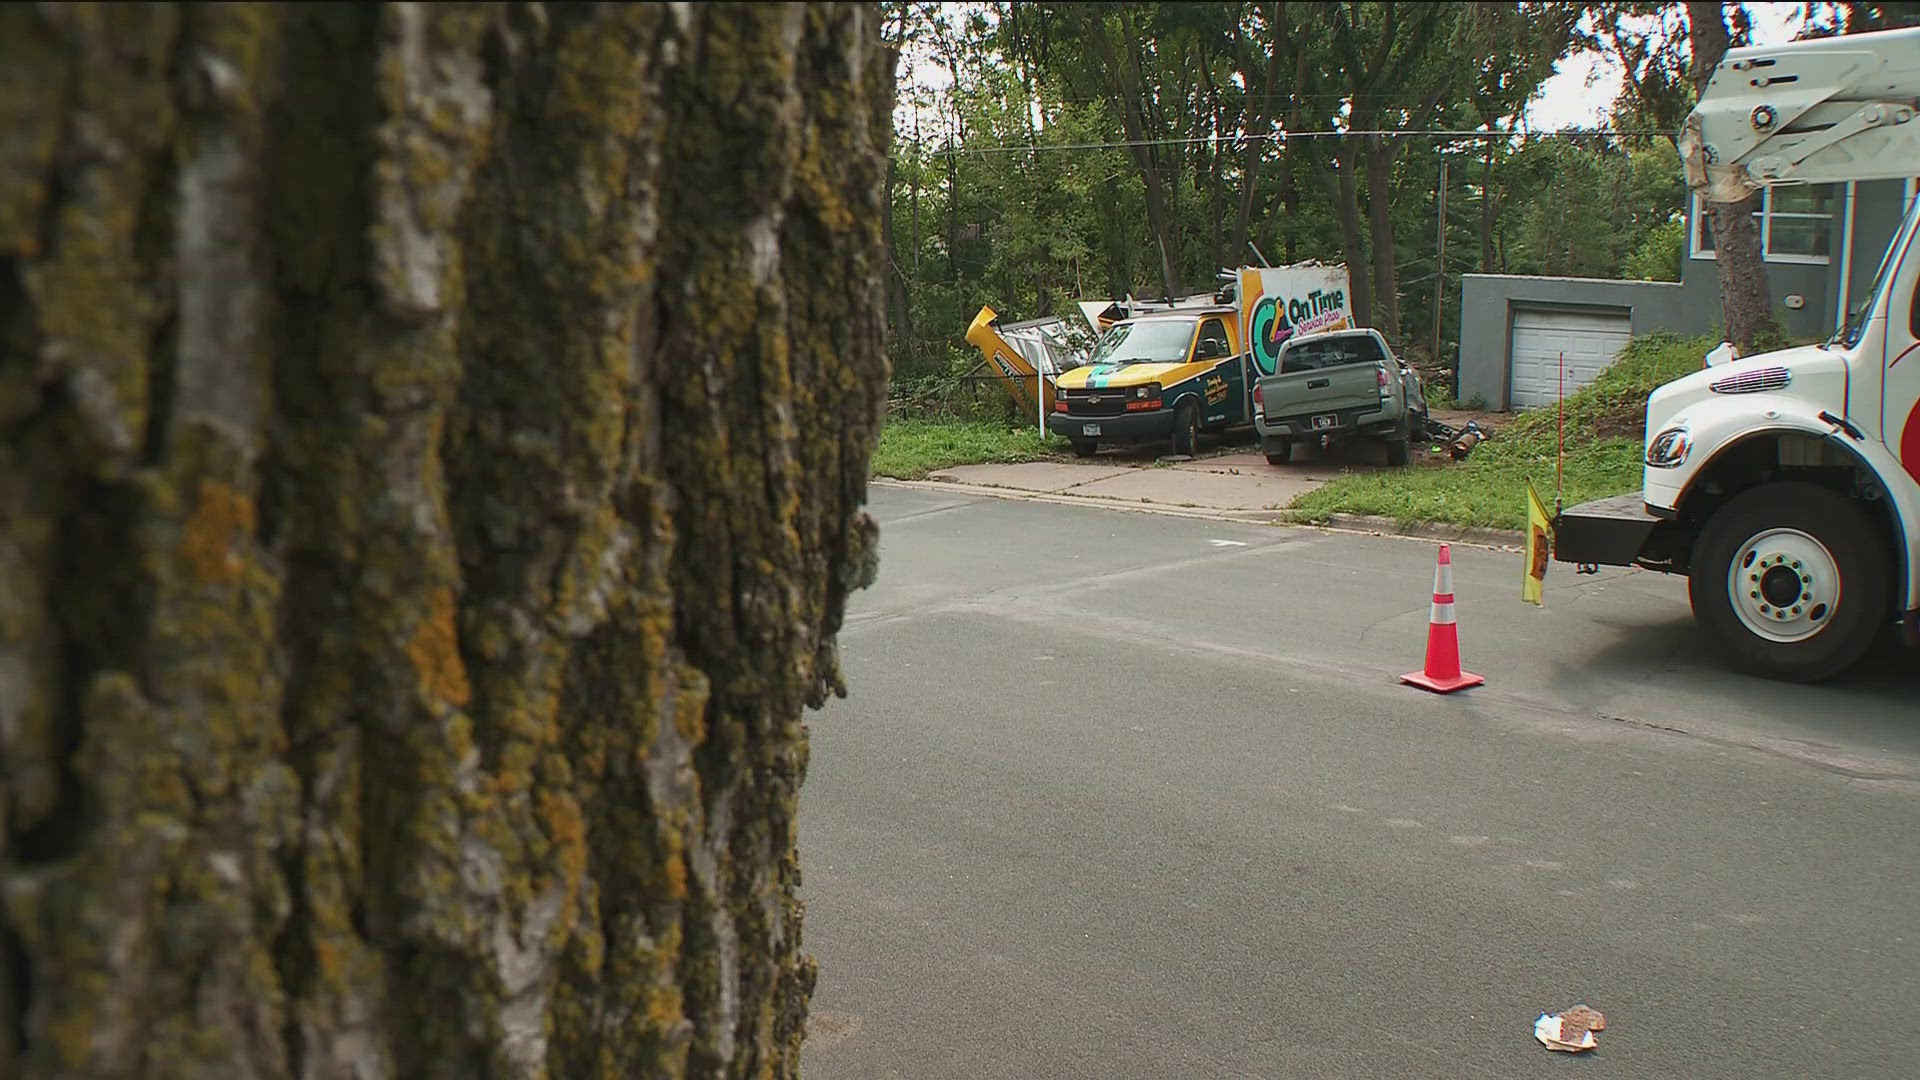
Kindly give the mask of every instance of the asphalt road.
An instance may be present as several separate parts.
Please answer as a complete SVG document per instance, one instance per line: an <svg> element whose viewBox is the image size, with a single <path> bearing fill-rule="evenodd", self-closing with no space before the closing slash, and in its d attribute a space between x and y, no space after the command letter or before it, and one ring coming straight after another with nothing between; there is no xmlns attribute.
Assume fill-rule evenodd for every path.
<svg viewBox="0 0 1920 1080"><path fill-rule="evenodd" d="M1543 611L1518 601L1519 554L1454 547L1464 659L1489 685L1444 698L1396 685L1421 660L1433 568L1433 544L881 487L872 492L884 544L878 585L857 597L841 640L852 695L811 717L813 748L800 819L807 945L821 966L803 1072L810 1078L1256 1077L1913 1077L1920 1069L1920 661L1892 651L1836 685L1794 688L1728 674L1696 642L1681 580L1624 570L1578 578L1556 564ZM1534 1016L1585 1000L1609 1016L1598 1052L1578 1058L1548 1052L1531 1038Z"/></svg>

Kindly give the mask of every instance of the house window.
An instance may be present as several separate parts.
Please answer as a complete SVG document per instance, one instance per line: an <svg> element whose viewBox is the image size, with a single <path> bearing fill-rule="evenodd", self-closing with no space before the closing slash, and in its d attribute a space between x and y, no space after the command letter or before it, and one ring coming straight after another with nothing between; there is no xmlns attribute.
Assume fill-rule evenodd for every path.
<svg viewBox="0 0 1920 1080"><path fill-rule="evenodd" d="M1760 208L1754 215L1761 232L1763 256L1769 262L1826 264L1829 260L1836 198L1833 184L1783 186L1764 189L1760 195ZM1691 256L1696 259L1711 259L1715 257L1711 215L1696 193L1691 200Z"/></svg>

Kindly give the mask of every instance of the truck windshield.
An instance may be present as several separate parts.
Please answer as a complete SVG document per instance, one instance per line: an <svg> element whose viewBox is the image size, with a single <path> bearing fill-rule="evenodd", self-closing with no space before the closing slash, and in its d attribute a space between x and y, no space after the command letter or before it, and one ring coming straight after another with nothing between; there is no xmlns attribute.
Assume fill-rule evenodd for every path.
<svg viewBox="0 0 1920 1080"><path fill-rule="evenodd" d="M1187 357L1196 324L1194 320L1178 319L1150 319L1136 322L1123 322L1109 328L1099 342L1089 361L1093 364L1125 364L1139 362L1183 362Z"/></svg>
<svg viewBox="0 0 1920 1080"><path fill-rule="evenodd" d="M1845 327L1828 340L1827 345L1839 344L1849 348L1858 344L1866 322L1874 308L1881 292L1887 285L1895 260L1895 255L1912 228L1914 215L1920 212L1920 200L1915 200L1903 224L1889 244L1865 297L1857 308L1849 312Z"/></svg>
<svg viewBox="0 0 1920 1080"><path fill-rule="evenodd" d="M1384 359L1379 344L1370 334L1303 341L1288 345L1283 351L1280 363L1280 373L1301 372L1358 363L1374 362Z"/></svg>

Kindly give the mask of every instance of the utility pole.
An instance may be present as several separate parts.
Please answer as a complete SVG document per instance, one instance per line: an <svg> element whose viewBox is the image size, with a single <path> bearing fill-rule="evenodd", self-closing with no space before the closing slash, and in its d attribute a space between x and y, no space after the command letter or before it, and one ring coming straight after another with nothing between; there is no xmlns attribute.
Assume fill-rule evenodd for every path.
<svg viewBox="0 0 1920 1080"><path fill-rule="evenodd" d="M1446 212L1448 164L1443 151L1440 159L1437 198L1437 244L1431 358L1435 365L1440 364L1440 355L1442 320L1442 305L1445 297L1444 266L1446 239Z"/></svg>

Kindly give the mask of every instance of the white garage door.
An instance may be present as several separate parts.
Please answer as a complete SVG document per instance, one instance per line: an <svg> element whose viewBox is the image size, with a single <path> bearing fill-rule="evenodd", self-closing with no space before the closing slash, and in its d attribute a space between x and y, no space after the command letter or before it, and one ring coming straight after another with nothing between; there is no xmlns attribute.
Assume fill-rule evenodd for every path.
<svg viewBox="0 0 1920 1080"><path fill-rule="evenodd" d="M1559 365L1564 354L1566 394L1593 381L1627 344L1630 334L1630 317L1618 309L1571 310L1519 308L1513 312L1511 334L1510 407L1515 409L1554 404L1559 388Z"/></svg>

